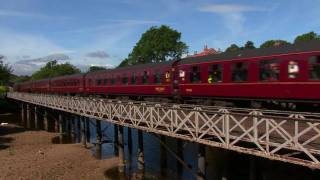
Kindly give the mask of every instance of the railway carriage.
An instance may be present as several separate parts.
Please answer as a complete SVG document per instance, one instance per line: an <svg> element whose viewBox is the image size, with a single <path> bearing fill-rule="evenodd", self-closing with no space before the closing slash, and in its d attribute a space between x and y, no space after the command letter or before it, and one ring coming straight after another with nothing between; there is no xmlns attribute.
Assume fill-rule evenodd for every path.
<svg viewBox="0 0 320 180"><path fill-rule="evenodd" d="M85 92L88 94L97 94L105 96L112 96L110 97L118 96L136 98L149 97L153 96L160 97L164 96L167 97L171 96L172 88L172 77L171 72L172 64L176 61L170 61L166 62L153 64L147 64L118 68L110 70L106 70L89 73L85 76L86 86Z"/></svg>
<svg viewBox="0 0 320 180"><path fill-rule="evenodd" d="M73 74L75 75L70 75L53 78L51 80L49 93L53 93L71 95L80 95L84 93L85 84L84 79L85 74Z"/></svg>
<svg viewBox="0 0 320 180"><path fill-rule="evenodd" d="M31 91L35 93L49 93L50 91L50 79L44 79L42 80L32 81L32 87Z"/></svg>
<svg viewBox="0 0 320 180"><path fill-rule="evenodd" d="M291 102L320 102L320 42L315 42L304 43L279 47L241 51L232 53L225 53L200 57L193 57L184 59L179 62L177 69L179 72L179 93L181 98L192 100L199 99L213 102L214 100L223 99L227 99L235 101L258 102L269 100L273 100Z"/></svg>

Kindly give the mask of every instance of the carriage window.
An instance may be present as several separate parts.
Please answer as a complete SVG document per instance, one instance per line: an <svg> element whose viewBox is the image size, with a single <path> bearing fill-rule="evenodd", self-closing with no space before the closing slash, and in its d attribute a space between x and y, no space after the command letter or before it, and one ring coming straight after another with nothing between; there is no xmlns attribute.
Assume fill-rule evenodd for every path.
<svg viewBox="0 0 320 180"><path fill-rule="evenodd" d="M299 74L299 65L297 61L289 61L288 66L288 78L293 79L297 78Z"/></svg>
<svg viewBox="0 0 320 180"><path fill-rule="evenodd" d="M114 85L115 83L115 79L112 75L111 80L111 85Z"/></svg>
<svg viewBox="0 0 320 180"><path fill-rule="evenodd" d="M313 56L309 58L309 78L312 80L319 80L320 78L320 56Z"/></svg>
<svg viewBox="0 0 320 180"><path fill-rule="evenodd" d="M200 82L200 67L198 66L193 66L190 73L190 82L195 83L196 83Z"/></svg>
<svg viewBox="0 0 320 180"><path fill-rule="evenodd" d="M124 76L122 78L122 84L128 84L128 77L125 73Z"/></svg>
<svg viewBox="0 0 320 180"><path fill-rule="evenodd" d="M275 81L279 80L280 70L280 65L278 61L279 60L264 60L260 61L260 80L263 81Z"/></svg>
<svg viewBox="0 0 320 180"><path fill-rule="evenodd" d="M131 80L131 84L136 84L137 82L137 77L135 73L132 73Z"/></svg>
<svg viewBox="0 0 320 180"><path fill-rule="evenodd" d="M104 79L104 85L107 85L108 81L108 79Z"/></svg>
<svg viewBox="0 0 320 180"><path fill-rule="evenodd" d="M236 63L232 64L232 81L237 82L247 81L248 77L248 68L247 63L241 62Z"/></svg>
<svg viewBox="0 0 320 180"><path fill-rule="evenodd" d="M148 82L148 72L146 71L144 71L142 78L142 80L143 84L147 84Z"/></svg>
<svg viewBox="0 0 320 180"><path fill-rule="evenodd" d="M166 82L170 82L170 80L171 76L170 71L167 71L165 74L165 80Z"/></svg>
<svg viewBox="0 0 320 180"><path fill-rule="evenodd" d="M102 81L101 79L98 79L96 84L99 86L101 85Z"/></svg>
<svg viewBox="0 0 320 180"><path fill-rule="evenodd" d="M212 84L210 83L222 82L222 65L220 64L217 64L209 66L208 75L208 83L209 83Z"/></svg>
<svg viewBox="0 0 320 180"><path fill-rule="evenodd" d="M154 83L156 84L160 84L161 82L161 73L157 71L156 73L155 71L154 78Z"/></svg>

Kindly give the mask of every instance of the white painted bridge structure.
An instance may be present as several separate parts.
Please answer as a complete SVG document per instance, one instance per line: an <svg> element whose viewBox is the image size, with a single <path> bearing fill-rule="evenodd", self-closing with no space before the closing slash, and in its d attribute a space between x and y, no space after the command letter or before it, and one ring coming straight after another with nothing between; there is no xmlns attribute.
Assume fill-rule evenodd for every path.
<svg viewBox="0 0 320 180"><path fill-rule="evenodd" d="M6 97L19 101L71 113L104 121L145 131L182 139L203 144L267 158L305 166L312 168L320 169L320 113L308 113L251 109L231 108L211 106L200 106L181 104L155 103L151 102L121 101L108 99L54 95L9 92Z"/></svg>

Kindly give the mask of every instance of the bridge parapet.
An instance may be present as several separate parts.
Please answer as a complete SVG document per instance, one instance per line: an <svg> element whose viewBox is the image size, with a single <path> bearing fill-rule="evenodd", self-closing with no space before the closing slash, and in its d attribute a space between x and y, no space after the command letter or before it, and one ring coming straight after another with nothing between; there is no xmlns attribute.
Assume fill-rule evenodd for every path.
<svg viewBox="0 0 320 180"><path fill-rule="evenodd" d="M52 95L24 93L10 92L7 97L12 99L67 112L98 119L121 125L139 129L146 131L204 144L215 147L223 148L239 152L292 163L310 167L320 169L320 113L309 113L282 111L277 111L253 109L231 108L211 106L200 106L180 104L176 104L130 101L123 101L107 99Z"/></svg>

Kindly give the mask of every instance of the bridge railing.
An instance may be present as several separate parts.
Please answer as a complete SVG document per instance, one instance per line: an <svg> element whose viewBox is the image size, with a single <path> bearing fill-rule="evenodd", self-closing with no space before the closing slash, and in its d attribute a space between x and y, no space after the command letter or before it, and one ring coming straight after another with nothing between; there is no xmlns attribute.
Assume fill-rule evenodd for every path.
<svg viewBox="0 0 320 180"><path fill-rule="evenodd" d="M10 98L50 108L73 113L110 122L151 132L200 143L211 146L223 148L245 153L306 166L320 169L320 113L313 113L263 110L255 109L228 108L209 106L199 106L178 104L154 103L131 101L122 101L98 98L76 97L52 95L21 93L16 93L10 92L7 97Z"/></svg>

